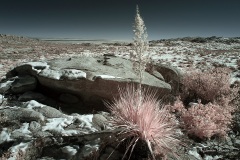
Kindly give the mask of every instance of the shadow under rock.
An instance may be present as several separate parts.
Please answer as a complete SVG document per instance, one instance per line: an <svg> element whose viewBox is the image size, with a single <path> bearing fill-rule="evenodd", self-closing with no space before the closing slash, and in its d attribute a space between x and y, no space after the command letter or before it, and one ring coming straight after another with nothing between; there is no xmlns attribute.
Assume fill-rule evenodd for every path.
<svg viewBox="0 0 240 160"><path fill-rule="evenodd" d="M69 114L73 113L86 114L91 114L100 111L107 111L107 109L104 104L104 99L100 97L96 96L91 96L89 99L85 100L80 96L74 93L70 93L66 91L55 90L38 84L36 91L39 93L43 94L46 98L38 101L41 103L52 107L53 107L60 110L65 113Z"/></svg>

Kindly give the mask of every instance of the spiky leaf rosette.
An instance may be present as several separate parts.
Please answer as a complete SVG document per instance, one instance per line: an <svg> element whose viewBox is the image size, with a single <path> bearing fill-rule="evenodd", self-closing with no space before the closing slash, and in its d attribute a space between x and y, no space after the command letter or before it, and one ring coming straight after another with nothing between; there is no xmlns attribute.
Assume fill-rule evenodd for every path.
<svg viewBox="0 0 240 160"><path fill-rule="evenodd" d="M114 103L110 104L108 102L107 106L111 112L113 116L111 120L112 125L116 128L122 128L122 130L119 134L122 141L131 137L132 141L127 148L126 153L131 148L131 152L133 151L134 147L139 140L145 141L151 154L154 160L156 153L160 155L166 155L169 153L174 153L173 148L177 146L181 142L177 134L177 122L174 118L165 107L160 107L160 103L157 99L154 92L150 92L149 90L142 90L142 97L140 105L139 104L140 97L134 86L128 86L123 89L119 89L120 94L119 99L115 99Z"/></svg>

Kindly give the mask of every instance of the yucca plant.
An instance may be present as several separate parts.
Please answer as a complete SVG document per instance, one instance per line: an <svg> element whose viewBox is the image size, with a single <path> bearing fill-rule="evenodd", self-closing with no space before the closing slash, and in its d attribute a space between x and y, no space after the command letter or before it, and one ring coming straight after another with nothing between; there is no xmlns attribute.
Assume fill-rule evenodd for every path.
<svg viewBox="0 0 240 160"><path fill-rule="evenodd" d="M122 142L128 142L123 159L127 157L127 155L129 160L135 148L139 142L144 145L148 147L149 158L154 159L158 156L167 157L168 153L171 153L177 157L178 157L173 149L182 142L177 133L177 121L174 116L172 116L167 108L161 105L159 101L156 96L156 92L153 92L149 90L143 89L142 82L144 77L143 76L146 66L150 58L147 52L148 48L147 34L145 25L143 20L140 14L138 6L137 7L135 20L134 27L134 52L130 56L133 61L133 68L136 72L139 78L139 83L137 87L131 86L127 86L119 89L119 95L118 99L115 99L113 103L107 103L106 106L110 111L113 117L110 122L114 128L120 128L121 130L117 136L120 141L118 145Z"/></svg>

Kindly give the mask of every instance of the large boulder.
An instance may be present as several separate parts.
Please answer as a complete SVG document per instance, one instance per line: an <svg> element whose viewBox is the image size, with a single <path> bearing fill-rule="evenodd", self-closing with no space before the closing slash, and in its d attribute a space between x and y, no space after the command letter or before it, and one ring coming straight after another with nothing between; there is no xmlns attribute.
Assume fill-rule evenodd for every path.
<svg viewBox="0 0 240 160"><path fill-rule="evenodd" d="M74 95L78 97L84 103L84 107L91 111L96 110L94 111L104 110L103 100L111 101L113 98L118 96L118 88L123 87L129 84L137 85L139 81L137 74L134 72L131 61L123 58L111 56L101 56L99 57L79 57L68 59L57 59L51 60L47 62L31 62L23 64L17 67L8 73L6 77L11 77L21 75L30 75L35 77L39 83L38 85L38 89L41 88L40 90L46 94L56 95L58 100L61 94L61 100L64 99L63 95ZM154 76L145 71L144 73L143 86L148 87L155 90L160 98L167 94L171 93L171 85L163 81L162 75Z"/></svg>
<svg viewBox="0 0 240 160"><path fill-rule="evenodd" d="M177 94L179 91L180 80L182 76L182 74L177 68L170 65L168 65L157 63L159 64L155 64L154 67L155 71L159 72L163 77L166 83L170 84L172 88L171 92L174 94Z"/></svg>

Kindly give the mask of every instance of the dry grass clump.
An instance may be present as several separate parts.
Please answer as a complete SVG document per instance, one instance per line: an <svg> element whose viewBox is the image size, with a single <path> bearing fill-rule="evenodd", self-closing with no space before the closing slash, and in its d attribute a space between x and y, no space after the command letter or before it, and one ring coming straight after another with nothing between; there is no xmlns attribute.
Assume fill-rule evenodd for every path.
<svg viewBox="0 0 240 160"><path fill-rule="evenodd" d="M171 115L166 107L160 107L160 103L152 92L142 91L142 98L140 98L139 93L133 86L129 86L125 89L120 89L120 98L115 100L113 104L107 104L107 106L111 112L113 116L111 121L112 125L116 128L122 128L122 131L119 133L122 141L131 140L126 149L124 157L131 148L129 159L134 148L138 141L144 141L147 145L153 159L158 155L165 156L169 153L175 154L173 149L181 143L181 141L177 132L177 122L174 116Z"/></svg>

